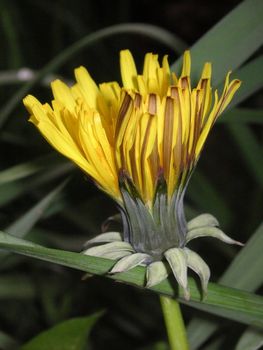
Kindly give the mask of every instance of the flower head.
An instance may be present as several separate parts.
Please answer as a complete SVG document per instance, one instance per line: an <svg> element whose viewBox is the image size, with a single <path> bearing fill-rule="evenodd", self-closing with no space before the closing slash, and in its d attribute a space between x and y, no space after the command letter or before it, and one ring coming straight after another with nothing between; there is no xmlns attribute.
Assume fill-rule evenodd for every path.
<svg viewBox="0 0 263 350"><path fill-rule="evenodd" d="M117 202L123 215L124 229L124 249L115 248L115 255L111 243L103 245L109 247L108 254L97 253L102 246L89 248L87 253L121 258L113 272L130 268L140 263L148 263L148 285L156 282L154 275L164 276L164 266L157 263L164 257L167 259L179 284L187 291L185 278L187 265L196 270L201 275L200 266L205 264L198 255L185 248L190 232L184 217L183 198L188 181L198 160L208 134L216 120L229 104L240 85L240 80L230 80L230 73L227 74L223 91L220 96L211 88L211 63L205 63L200 79L196 87L192 88L190 77L191 60L189 50L184 53L183 65L180 77L170 71L167 56L159 63L158 56L151 53L145 55L142 74L138 74L132 55L129 50L122 50L120 56L122 87L116 82L101 83L98 87L85 68L81 67L75 70L76 84L70 87L58 79L51 84L54 98L51 104L42 104L32 96L27 96L23 101L31 116L30 119L53 147L72 160L95 181L97 185ZM215 220L209 216L202 219L194 229L207 226L215 232ZM218 232L212 234L218 237ZM202 279L207 282L207 276Z"/></svg>

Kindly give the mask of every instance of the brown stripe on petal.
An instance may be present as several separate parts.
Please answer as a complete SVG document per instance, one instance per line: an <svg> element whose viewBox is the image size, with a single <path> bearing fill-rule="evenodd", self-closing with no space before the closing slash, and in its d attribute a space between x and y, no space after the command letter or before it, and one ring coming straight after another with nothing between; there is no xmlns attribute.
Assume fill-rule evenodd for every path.
<svg viewBox="0 0 263 350"><path fill-rule="evenodd" d="M134 103L134 107L139 109L141 105L142 97L139 93L137 93L135 94Z"/></svg>
<svg viewBox="0 0 263 350"><path fill-rule="evenodd" d="M157 107L156 94L151 93L149 96L148 107L148 113L152 115L156 115L157 111Z"/></svg>
<svg viewBox="0 0 263 350"><path fill-rule="evenodd" d="M130 95L126 92L124 97L118 114L116 126L115 133L115 140L120 130L121 126L122 123L132 102L132 99Z"/></svg>
<svg viewBox="0 0 263 350"><path fill-rule="evenodd" d="M180 80L181 84L181 88L184 89L185 89L189 88L189 82L188 77L184 76L186 77L182 77Z"/></svg>
<svg viewBox="0 0 263 350"><path fill-rule="evenodd" d="M208 81L207 79L203 79L201 83L201 88L203 91L204 92L203 97L200 108L201 115L203 116L205 103L206 93L206 89Z"/></svg>
<svg viewBox="0 0 263 350"><path fill-rule="evenodd" d="M196 95L195 107L194 124L194 133L192 147L191 152L189 149L190 153L190 158L193 160L195 152L196 145L201 132L201 111L198 104L199 98L200 90L197 90Z"/></svg>
<svg viewBox="0 0 263 350"><path fill-rule="evenodd" d="M149 158L149 165L151 170L152 176L152 177L154 180L154 182L157 178L159 169L160 169L159 161L158 148L157 144L157 140L156 138L152 152Z"/></svg>
<svg viewBox="0 0 263 350"><path fill-rule="evenodd" d="M151 126L152 128L153 117L149 115L148 123L146 129L144 140L141 151L141 160L140 158L141 164L142 183L143 191L143 198L146 199L144 198L150 199L148 198L147 197L148 193L147 192L147 182L153 179L148 179L147 176L146 172L145 172L147 164L145 164L148 160L146 159L146 155L147 145L149 141L149 137Z"/></svg>
<svg viewBox="0 0 263 350"><path fill-rule="evenodd" d="M166 176L166 181L169 174L170 165L171 159L173 133L174 115L174 104L175 102L173 98L167 96L166 101L164 117L163 146L163 164L165 176Z"/></svg>
<svg viewBox="0 0 263 350"><path fill-rule="evenodd" d="M139 189L141 193L141 186L139 179L137 168L136 161L136 155L135 148L136 144L135 141L130 151L130 157L132 173L132 178L135 185L137 189Z"/></svg>
<svg viewBox="0 0 263 350"><path fill-rule="evenodd" d="M178 95L178 87L173 86L172 85L170 89L171 93L171 97L176 98Z"/></svg>

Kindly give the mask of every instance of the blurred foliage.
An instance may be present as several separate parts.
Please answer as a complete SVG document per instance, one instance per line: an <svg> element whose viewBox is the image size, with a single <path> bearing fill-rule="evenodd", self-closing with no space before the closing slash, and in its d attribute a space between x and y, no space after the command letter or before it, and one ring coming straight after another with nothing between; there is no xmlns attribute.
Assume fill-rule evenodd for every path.
<svg viewBox="0 0 263 350"><path fill-rule="evenodd" d="M50 247L78 252L86 240L101 231L101 226L106 218L116 214L117 210L114 203L104 195L77 169L53 150L27 121L27 114L20 101L27 88L46 102L51 96L48 82L58 76L69 82L73 79L73 69L80 64L86 66L97 82L119 79L118 55L119 49L130 48L140 65L146 52L151 51L169 55L171 64L176 61L184 47L190 46L241 1L237 0L225 0L215 3L205 0L124 1L118 0L109 1L23 0L1 0L0 5L0 122L1 126L0 135L0 226L2 230ZM103 309L107 310L96 323L91 333L89 349L116 349L165 349L165 331L158 301L154 294L100 277L83 278L83 273L64 268L60 266L7 253L1 251L0 300L0 349L15 349L41 332L67 319L86 316ZM259 69L262 65L262 48L251 56L257 66L246 67L253 82L244 81L244 86L256 93L243 100L239 108L226 113L211 134L187 193L187 209L188 217L207 211L217 216L225 232L230 233L232 237L244 242L248 241L262 220L263 194L262 144L263 102ZM183 311L186 322L190 322L189 335L193 349L209 349L234 348L245 328L241 323L230 321L219 322L221 319L185 305ZM259 280L260 266L254 261L260 254L257 248L262 247L262 227L257 230L244 255L240 255L231 271L235 276L222 277L222 282L243 289L260 294L262 290L262 276ZM218 281L239 250L213 241L204 241L192 243L211 267L213 281ZM127 23L149 24L162 27L163 31L142 25L140 30L119 27L113 30L114 34L107 32L85 44L81 49L77 45L70 50L71 45L105 27ZM238 350L250 335L258 345L263 338L253 335L251 331L239 341ZM246 70L240 67L240 74L246 78ZM118 228L120 224L113 222L110 227ZM60 186L68 176L68 184Z"/></svg>

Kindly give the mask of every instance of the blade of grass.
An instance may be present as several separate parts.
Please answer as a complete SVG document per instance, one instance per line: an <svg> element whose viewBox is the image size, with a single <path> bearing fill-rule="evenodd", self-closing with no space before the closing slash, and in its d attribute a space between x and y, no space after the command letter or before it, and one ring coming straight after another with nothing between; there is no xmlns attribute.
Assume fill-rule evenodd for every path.
<svg viewBox="0 0 263 350"><path fill-rule="evenodd" d="M200 73L204 62L209 61L213 62L213 82L216 86L222 81L229 70L234 70L249 58L263 43L263 2L260 0L246 0L235 8L195 43L191 48L191 55L193 60L192 69L194 80ZM174 65L181 65L182 59L180 58Z"/></svg>
<svg viewBox="0 0 263 350"><path fill-rule="evenodd" d="M3 126L6 120L16 107L30 90L47 74L53 72L63 65L68 60L76 54L99 41L115 35L126 34L138 34L146 36L155 40L167 46L180 54L185 48L185 44L173 34L163 29L153 25L138 23L129 23L125 24L120 24L108 27L97 31L86 36L67 48L54 58L45 66L44 66L32 80L20 88L0 111L0 128Z"/></svg>
<svg viewBox="0 0 263 350"><path fill-rule="evenodd" d="M233 286L240 289L251 292L255 291L263 282L262 270L263 262L262 248L263 244L263 224L261 224L257 230L232 262L219 281L226 286ZM214 332L219 327L220 323L210 320L206 320L197 316L189 323L188 330L188 336L191 347L192 350L196 349L206 341ZM245 274L241 272L245 270Z"/></svg>
<svg viewBox="0 0 263 350"><path fill-rule="evenodd" d="M205 301L201 301L201 297L200 290L193 279L189 279L191 295L191 300L188 302L183 299L183 292L180 288L178 295L177 284L173 281L166 280L158 285L151 288L152 291L172 297L179 295L179 300L188 305L207 312L241 322L247 324L253 324L263 328L263 297L243 291L222 286L212 283L209 284L209 289L208 296ZM15 237L0 231L0 247L11 251L31 257L73 268L93 274L104 275L112 268L114 261L106 259L87 256L77 253L47 248L19 238ZM140 287L144 287L145 275L145 267L138 267L129 271L112 276L106 275L107 277L130 284L133 284Z"/></svg>

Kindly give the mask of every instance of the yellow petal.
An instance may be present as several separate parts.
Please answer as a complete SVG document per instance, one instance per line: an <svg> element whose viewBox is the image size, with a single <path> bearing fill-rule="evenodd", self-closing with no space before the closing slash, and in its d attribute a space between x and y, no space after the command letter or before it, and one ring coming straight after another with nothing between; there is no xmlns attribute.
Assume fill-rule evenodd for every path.
<svg viewBox="0 0 263 350"><path fill-rule="evenodd" d="M81 93L87 104L92 108L96 109L99 94L99 90L98 87L87 71L83 66L80 67L76 69L75 70L75 75L78 85L79 90Z"/></svg>
<svg viewBox="0 0 263 350"><path fill-rule="evenodd" d="M182 70L181 77L190 76L191 65L191 61L190 50L189 52L188 50L184 52L183 61L183 66Z"/></svg>
<svg viewBox="0 0 263 350"><path fill-rule="evenodd" d="M66 84L59 80L56 80L51 83L51 86L52 90L55 100L59 101L63 106L65 106L72 114L74 111L75 105L75 101L73 97L70 89Z"/></svg>
<svg viewBox="0 0 263 350"><path fill-rule="evenodd" d="M123 85L126 89L137 89L137 81L136 83L137 72L133 57L130 51L128 50L122 50L120 53L120 64L121 74Z"/></svg>

